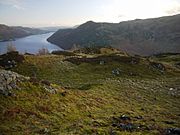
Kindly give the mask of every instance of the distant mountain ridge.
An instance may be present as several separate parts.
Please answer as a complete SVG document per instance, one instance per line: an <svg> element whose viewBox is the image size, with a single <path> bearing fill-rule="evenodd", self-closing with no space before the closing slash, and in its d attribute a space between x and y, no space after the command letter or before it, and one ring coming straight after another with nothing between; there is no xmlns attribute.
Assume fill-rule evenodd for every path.
<svg viewBox="0 0 180 135"><path fill-rule="evenodd" d="M40 27L41 30L44 30L52 32L57 32L55 31L62 29L66 29L70 27L66 26L52 26L50 27Z"/></svg>
<svg viewBox="0 0 180 135"><path fill-rule="evenodd" d="M132 54L146 55L150 55L160 53L164 53L168 52L179 53L180 51L180 14L176 15L157 18L147 19L138 19L130 21L126 21L118 23L96 23L92 21L87 22L74 29L68 29L60 30L53 34L48 40L50 42L59 46L64 49L71 49L75 45L82 47L89 46L111 46L122 50Z"/></svg>
<svg viewBox="0 0 180 135"><path fill-rule="evenodd" d="M0 24L0 41L13 40L16 38L19 38L31 35L39 34L43 34L49 32L44 30L39 29L26 27L16 26L12 26L12 27L2 24Z"/></svg>

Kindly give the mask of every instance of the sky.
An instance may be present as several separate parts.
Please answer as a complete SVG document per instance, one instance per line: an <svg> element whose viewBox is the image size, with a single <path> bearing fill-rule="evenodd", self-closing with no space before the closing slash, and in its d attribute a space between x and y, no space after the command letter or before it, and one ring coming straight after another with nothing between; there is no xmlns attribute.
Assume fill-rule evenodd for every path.
<svg viewBox="0 0 180 135"><path fill-rule="evenodd" d="M4 24L12 26L21 26L36 27L59 26L73 26L81 24L90 20L97 22L110 22L117 23L123 21L137 19L153 18L163 16L173 15L176 14L180 14L180 0L0 0L0 24Z"/></svg>

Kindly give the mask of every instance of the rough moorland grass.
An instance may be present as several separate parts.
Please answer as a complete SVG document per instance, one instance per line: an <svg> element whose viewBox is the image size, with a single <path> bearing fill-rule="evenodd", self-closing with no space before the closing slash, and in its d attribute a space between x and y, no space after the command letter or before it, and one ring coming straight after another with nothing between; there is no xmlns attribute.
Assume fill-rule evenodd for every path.
<svg viewBox="0 0 180 135"><path fill-rule="evenodd" d="M36 77L42 79L46 79L55 83L63 85L63 86L76 85L77 85L78 88L80 84L84 83L86 84L91 83L96 84L100 82L101 83L104 79L109 78L113 78L117 76L112 75L112 70L117 69L121 70L122 71L119 76L121 78L133 78L142 79L162 77L166 76L164 75L156 69L151 68L149 65L143 63L137 64L124 63L122 62L111 61L102 65L99 64L83 63L79 65L76 65L66 61L61 61L65 58L58 56L28 56L23 64L19 65L15 70L17 72L24 75ZM173 73L170 73L166 72L165 74L169 75Z"/></svg>
<svg viewBox="0 0 180 135"><path fill-rule="evenodd" d="M178 94L174 95L173 91L169 91L170 88L178 88L180 80L180 73L174 69L166 71L163 73L156 69L151 68L146 60L142 60L139 64L134 64L112 61L104 64L104 65L88 63L83 63L78 65L65 61L63 56L57 56L51 55L49 56L27 56L25 61L13 70L24 75L30 76L34 76L40 79L48 80L61 86L57 94L51 94L47 92L39 86L32 85L31 83L22 83L21 86L22 90L15 91L16 97L5 97L0 94L0 129L2 133L9 134L112 134L132 134L136 135L143 134L159 134L169 127L179 127L180 123L180 108L179 104L180 100ZM117 118L124 114L131 118L131 123L147 127L149 129L130 132L124 131L112 126L114 122L114 117ZM119 75L113 75L111 70L119 68L121 71ZM138 115L142 117L142 119L137 119Z"/></svg>

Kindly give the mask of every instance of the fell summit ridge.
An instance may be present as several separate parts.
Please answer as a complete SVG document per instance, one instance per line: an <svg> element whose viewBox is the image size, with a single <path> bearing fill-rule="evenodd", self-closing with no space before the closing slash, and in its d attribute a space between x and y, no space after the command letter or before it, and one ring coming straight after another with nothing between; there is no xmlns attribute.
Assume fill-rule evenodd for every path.
<svg viewBox="0 0 180 135"><path fill-rule="evenodd" d="M111 46L122 50L132 54L146 55L150 55L160 53L165 53L169 52L180 53L180 48L179 44L180 42L180 14L176 15L157 18L147 19L138 19L130 21L126 21L118 23L98 23L91 21L85 23L74 29L69 29L59 30L48 39L48 41L61 47L62 48L67 50L72 48L74 44L80 47L95 46Z"/></svg>

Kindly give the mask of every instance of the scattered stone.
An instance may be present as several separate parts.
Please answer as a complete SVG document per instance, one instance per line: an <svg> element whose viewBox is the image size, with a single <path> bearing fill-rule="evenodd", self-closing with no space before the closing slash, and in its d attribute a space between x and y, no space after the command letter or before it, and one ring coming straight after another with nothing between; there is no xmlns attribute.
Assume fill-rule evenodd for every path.
<svg viewBox="0 0 180 135"><path fill-rule="evenodd" d="M136 124L130 123L113 123L112 126L115 127L116 127L124 131L128 131L131 132L135 130L137 130L141 127L134 125Z"/></svg>
<svg viewBox="0 0 180 135"><path fill-rule="evenodd" d="M0 69L0 94L2 94L6 96L14 96L14 95L11 90L15 89L19 89L18 85L17 87L17 82L19 82L29 80L29 78L18 74L14 72L10 71L8 71Z"/></svg>
<svg viewBox="0 0 180 135"><path fill-rule="evenodd" d="M131 72L128 74L131 76L138 76L139 74Z"/></svg>
<svg viewBox="0 0 180 135"><path fill-rule="evenodd" d="M169 88L170 91L174 90L172 89L174 88Z"/></svg>
<svg viewBox="0 0 180 135"><path fill-rule="evenodd" d="M177 87L173 87L175 88L171 87L169 89L168 94L175 97L179 97L180 95L180 89L178 85Z"/></svg>
<svg viewBox="0 0 180 135"><path fill-rule="evenodd" d="M160 70L158 71L164 72L166 69L164 65L160 63L154 62L150 62L150 66L154 68L155 69Z"/></svg>
<svg viewBox="0 0 180 135"><path fill-rule="evenodd" d="M167 128L165 132L166 134L167 135L180 135L180 128L169 128L168 129Z"/></svg>
<svg viewBox="0 0 180 135"><path fill-rule="evenodd" d="M49 86L52 84L47 80L42 80L41 83L46 85Z"/></svg>
<svg viewBox="0 0 180 135"><path fill-rule="evenodd" d="M50 133L50 130L47 128L43 128L45 129L41 129L39 132L40 134L44 134L45 135Z"/></svg>
<svg viewBox="0 0 180 135"><path fill-rule="evenodd" d="M133 118L139 119L139 120L144 118L141 116L136 116Z"/></svg>
<svg viewBox="0 0 180 135"><path fill-rule="evenodd" d="M112 74L116 76L120 75L121 71L122 72L118 67L117 69L113 69L112 72Z"/></svg>
<svg viewBox="0 0 180 135"><path fill-rule="evenodd" d="M49 131L49 129L45 128L44 131L44 133L48 133Z"/></svg>
<svg viewBox="0 0 180 135"><path fill-rule="evenodd" d="M131 120L131 118L129 116L123 115L119 118L122 120Z"/></svg>
<svg viewBox="0 0 180 135"><path fill-rule="evenodd" d="M123 115L119 117L113 117L112 127L118 128L123 131L133 132L134 131L143 131L147 130L145 131L149 130L148 131L150 130L149 127L148 127L145 125L140 125L142 124L135 122L137 123L133 123L133 121L131 121L135 118L139 120L143 119L143 117L141 116L132 117L134 118L132 120L130 117L126 115Z"/></svg>
<svg viewBox="0 0 180 135"><path fill-rule="evenodd" d="M117 127L122 129L123 130L132 132L133 130L137 129L135 125L131 123L126 124L120 123Z"/></svg>
<svg viewBox="0 0 180 135"><path fill-rule="evenodd" d="M46 85L44 85L43 88L48 92L52 94L56 94L57 93L57 89L54 88L54 87Z"/></svg>
<svg viewBox="0 0 180 135"><path fill-rule="evenodd" d="M131 120L132 119L128 116L126 115L122 115L119 117L113 117L113 121L117 122L118 123L130 122Z"/></svg>
<svg viewBox="0 0 180 135"><path fill-rule="evenodd" d="M105 63L105 61L100 61L100 65L104 65Z"/></svg>
<svg viewBox="0 0 180 135"><path fill-rule="evenodd" d="M18 63L22 63L24 60L24 56L19 54L18 52L14 51L13 52L9 52L5 54L1 55L0 56L0 66L4 67L6 69L10 69L17 66Z"/></svg>

